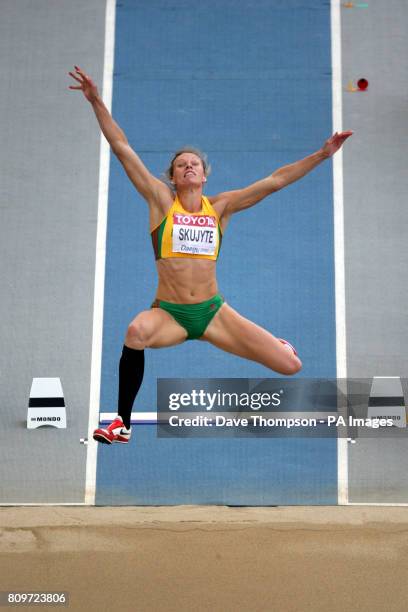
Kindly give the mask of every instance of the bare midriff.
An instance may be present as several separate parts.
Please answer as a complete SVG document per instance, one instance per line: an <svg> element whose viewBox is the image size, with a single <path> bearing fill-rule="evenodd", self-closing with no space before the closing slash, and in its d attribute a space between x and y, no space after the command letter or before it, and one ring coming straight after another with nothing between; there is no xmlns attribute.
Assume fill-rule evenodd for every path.
<svg viewBox="0 0 408 612"><path fill-rule="evenodd" d="M216 261L203 259L183 258L167 258L156 261L159 280L156 295L157 299L180 304L189 304L202 302L207 300L214 296L218 291L216 276Z"/></svg>

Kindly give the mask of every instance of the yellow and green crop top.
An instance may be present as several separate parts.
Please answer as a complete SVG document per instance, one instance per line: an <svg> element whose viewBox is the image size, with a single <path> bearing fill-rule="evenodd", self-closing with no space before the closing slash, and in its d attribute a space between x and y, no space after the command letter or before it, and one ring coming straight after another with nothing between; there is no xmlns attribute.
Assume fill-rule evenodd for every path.
<svg viewBox="0 0 408 612"><path fill-rule="evenodd" d="M165 258L184 257L217 260L222 240L222 234L219 217L207 197L202 196L202 207L200 213L190 213L184 209L176 195L174 202L166 215L158 226L151 231L152 242L156 260Z"/></svg>

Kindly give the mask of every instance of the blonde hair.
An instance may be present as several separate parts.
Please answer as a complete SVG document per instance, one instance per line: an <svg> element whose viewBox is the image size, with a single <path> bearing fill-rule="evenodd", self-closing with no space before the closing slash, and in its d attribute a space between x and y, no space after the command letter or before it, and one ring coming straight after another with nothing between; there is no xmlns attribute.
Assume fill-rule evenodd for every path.
<svg viewBox="0 0 408 612"><path fill-rule="evenodd" d="M174 190L174 186L172 182L173 176L173 169L174 163L177 157L183 153L192 153L199 157L202 163L205 177L208 177L211 171L211 167L208 162L207 155L199 149L192 146L186 145L175 152L172 158L168 167L164 173L163 178L168 185Z"/></svg>

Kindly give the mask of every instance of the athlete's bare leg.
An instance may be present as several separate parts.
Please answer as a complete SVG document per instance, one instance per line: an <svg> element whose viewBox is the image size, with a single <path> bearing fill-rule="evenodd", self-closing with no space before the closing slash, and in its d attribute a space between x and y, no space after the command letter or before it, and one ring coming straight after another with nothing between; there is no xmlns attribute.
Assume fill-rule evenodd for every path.
<svg viewBox="0 0 408 612"><path fill-rule="evenodd" d="M269 332L242 316L226 303L224 303L211 321L201 339L207 341L221 349L247 359L255 361L279 373L286 375L294 374L300 370L302 366L300 359L290 350Z"/></svg>
<svg viewBox="0 0 408 612"><path fill-rule="evenodd" d="M187 333L185 329L175 321L171 315L165 311L159 308L152 308L151 310L140 312L130 324L128 328L125 340L125 345L133 349L156 348L167 347L179 344L185 341L187 337Z"/></svg>

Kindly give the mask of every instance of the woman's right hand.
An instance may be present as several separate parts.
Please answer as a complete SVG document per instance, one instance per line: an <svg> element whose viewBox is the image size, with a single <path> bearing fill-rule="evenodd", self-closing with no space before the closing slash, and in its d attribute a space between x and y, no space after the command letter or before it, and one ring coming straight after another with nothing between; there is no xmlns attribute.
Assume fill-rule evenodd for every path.
<svg viewBox="0 0 408 612"><path fill-rule="evenodd" d="M69 88L75 90L81 90L86 98L90 103L94 102L99 95L98 90L96 85L89 76L84 73L78 66L74 66L76 75L72 72L69 72L69 75L75 79L80 85L78 86L70 85Z"/></svg>

